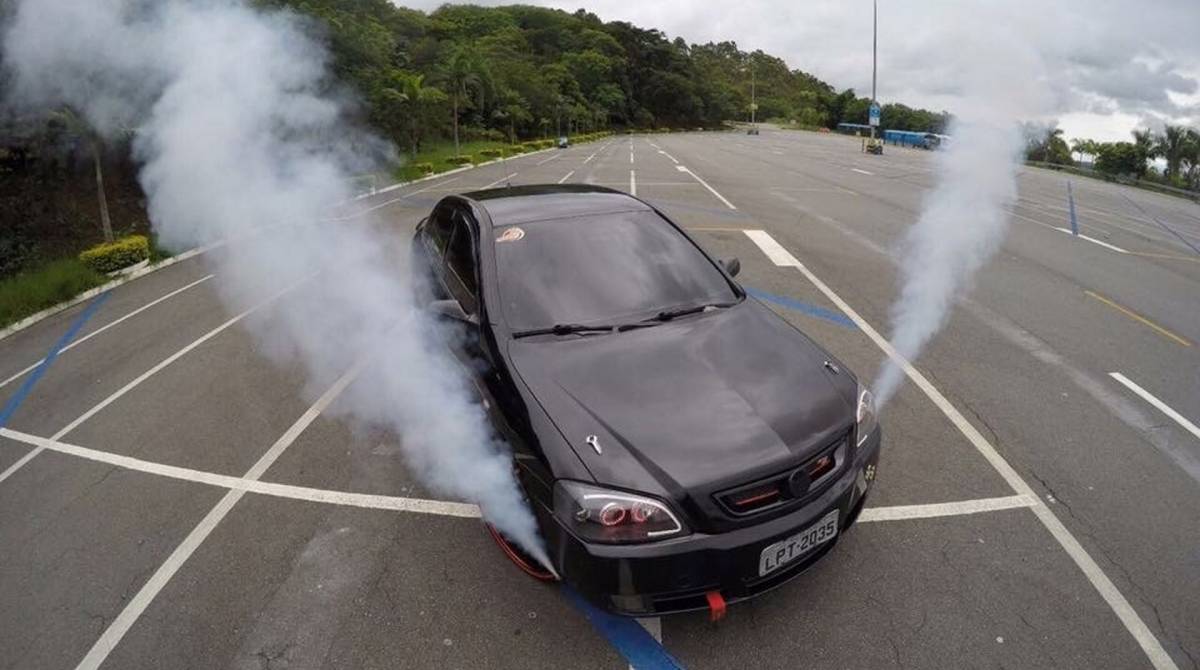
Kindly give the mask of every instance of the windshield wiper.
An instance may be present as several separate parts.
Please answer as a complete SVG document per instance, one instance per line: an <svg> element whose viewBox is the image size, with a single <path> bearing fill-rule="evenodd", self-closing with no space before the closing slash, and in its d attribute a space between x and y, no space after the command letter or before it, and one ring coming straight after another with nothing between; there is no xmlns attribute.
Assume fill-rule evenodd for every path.
<svg viewBox="0 0 1200 670"><path fill-rule="evenodd" d="M595 332L611 332L614 326L608 325L561 324L556 324L553 326L544 328L530 329L516 332L512 334L512 338L521 338L531 336L551 334L558 336L573 334Z"/></svg>
<svg viewBox="0 0 1200 670"><path fill-rule="evenodd" d="M645 321L668 321L675 318L704 311L709 308L726 308L734 306L736 302L714 302L687 306L683 306L667 310L661 311L656 315Z"/></svg>

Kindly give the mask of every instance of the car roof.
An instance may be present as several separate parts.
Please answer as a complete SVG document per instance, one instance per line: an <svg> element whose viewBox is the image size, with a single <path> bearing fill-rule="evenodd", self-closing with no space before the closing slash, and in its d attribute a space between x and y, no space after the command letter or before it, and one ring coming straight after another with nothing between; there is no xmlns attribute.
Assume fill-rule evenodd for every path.
<svg viewBox="0 0 1200 670"><path fill-rule="evenodd" d="M461 197L473 201L488 213L494 227L537 221L633 211L653 211L648 205L622 192L598 186L575 184L557 185L530 185L495 188L465 193Z"/></svg>

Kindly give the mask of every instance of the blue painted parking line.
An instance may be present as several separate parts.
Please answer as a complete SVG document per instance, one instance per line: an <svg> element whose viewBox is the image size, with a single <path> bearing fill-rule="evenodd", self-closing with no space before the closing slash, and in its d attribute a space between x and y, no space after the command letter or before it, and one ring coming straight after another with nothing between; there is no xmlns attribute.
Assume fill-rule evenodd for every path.
<svg viewBox="0 0 1200 670"><path fill-rule="evenodd" d="M635 670L683 670L683 666L672 656L635 619L613 615L594 607L572 589L564 586L563 590L568 599L630 664Z"/></svg>
<svg viewBox="0 0 1200 670"><path fill-rule="evenodd" d="M747 293L757 299L773 303L850 329L858 328L851 319L839 312L806 303L784 296L776 295L752 288L743 286Z"/></svg>
<svg viewBox="0 0 1200 670"><path fill-rule="evenodd" d="M63 348L67 346L83 326L109 297L111 293L105 292L92 301L80 314L70 326L64 335L57 341L43 360L33 371L0 412L0 427L4 427L23 402L31 392L33 388L57 357Z"/></svg>

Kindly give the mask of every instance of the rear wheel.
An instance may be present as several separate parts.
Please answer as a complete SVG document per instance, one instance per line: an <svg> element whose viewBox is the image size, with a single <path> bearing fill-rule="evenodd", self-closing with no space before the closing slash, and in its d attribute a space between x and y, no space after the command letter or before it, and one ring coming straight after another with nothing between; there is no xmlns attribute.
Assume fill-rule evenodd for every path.
<svg viewBox="0 0 1200 670"><path fill-rule="evenodd" d="M538 560L533 557L507 538L491 524L485 522L485 526L494 540L506 556L520 569L528 575L541 581L551 582L559 580L556 575L540 564Z"/></svg>

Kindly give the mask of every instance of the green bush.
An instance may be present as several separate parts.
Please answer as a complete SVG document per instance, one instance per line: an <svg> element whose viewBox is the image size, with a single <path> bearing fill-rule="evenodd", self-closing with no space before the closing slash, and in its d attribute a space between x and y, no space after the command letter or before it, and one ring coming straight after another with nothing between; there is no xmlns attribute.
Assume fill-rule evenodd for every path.
<svg viewBox="0 0 1200 670"><path fill-rule="evenodd" d="M522 145L518 144L514 144L508 147L508 154L515 155L524 153L525 149Z"/></svg>
<svg viewBox="0 0 1200 670"><path fill-rule="evenodd" d="M480 151L479 154L481 157L490 158L496 158L501 157L502 153L501 149L496 148L494 149L485 149Z"/></svg>
<svg viewBox="0 0 1200 670"><path fill-rule="evenodd" d="M556 140L547 139L538 141L538 145L540 149L545 149L553 147L557 144Z"/></svg>
<svg viewBox="0 0 1200 670"><path fill-rule="evenodd" d="M429 162L420 162L412 165L413 168L423 174L430 174L434 172L434 165Z"/></svg>
<svg viewBox="0 0 1200 670"><path fill-rule="evenodd" d="M446 162L455 165L470 165L473 163L472 156L468 155L457 155L455 156L451 156L446 159Z"/></svg>
<svg viewBox="0 0 1200 670"><path fill-rule="evenodd" d="M524 143L523 142L524 151L535 151L542 147L541 146L539 141L529 141Z"/></svg>
<svg viewBox="0 0 1200 670"><path fill-rule="evenodd" d="M70 299L87 290L105 283L106 278L76 259L66 259L49 263L43 266L22 273L0 282L0 329L38 312Z"/></svg>
<svg viewBox="0 0 1200 670"><path fill-rule="evenodd" d="M98 245L82 252L79 256L79 260L93 270L102 273L110 273L130 266L149 258L150 248L148 237L140 235L132 235L112 242Z"/></svg>

